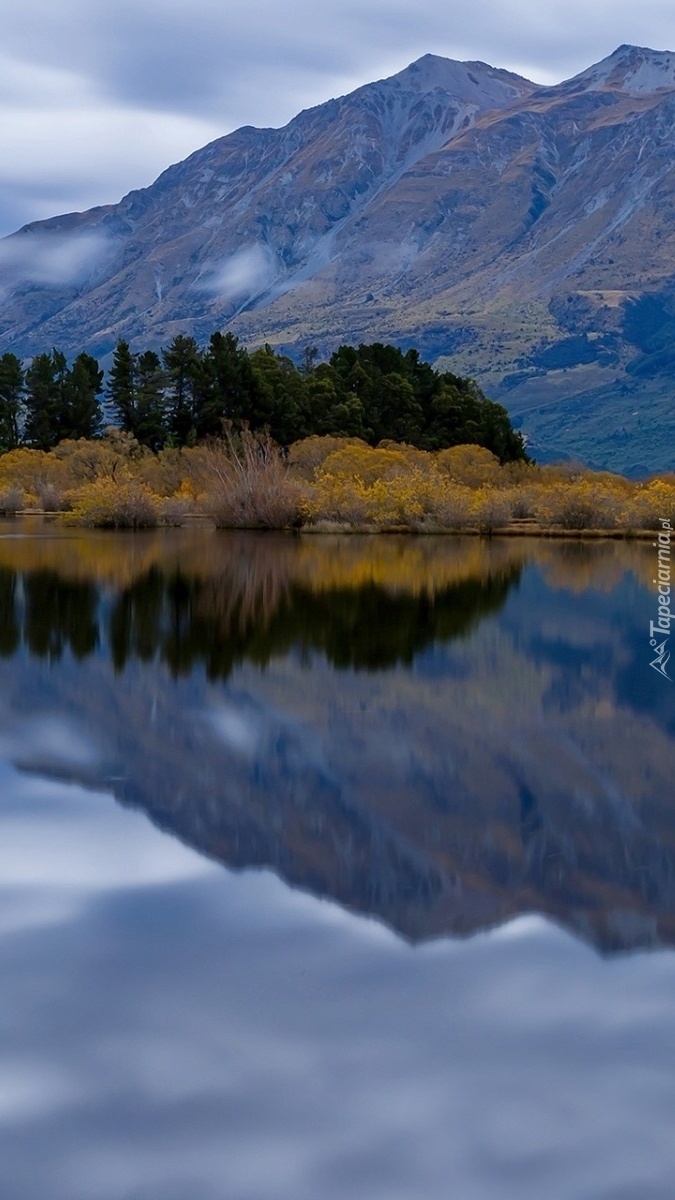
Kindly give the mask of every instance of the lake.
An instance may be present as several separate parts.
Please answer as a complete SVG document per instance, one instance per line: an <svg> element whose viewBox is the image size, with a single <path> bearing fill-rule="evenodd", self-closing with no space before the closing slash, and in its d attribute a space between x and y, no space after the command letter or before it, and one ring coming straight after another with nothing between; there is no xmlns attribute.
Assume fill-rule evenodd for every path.
<svg viewBox="0 0 675 1200"><path fill-rule="evenodd" d="M671 1200L675 1170L675 684L650 667L656 550L647 542L218 533L206 525L132 535L96 533L26 518L0 521L0 1194L3 1200L612 1200Z"/></svg>

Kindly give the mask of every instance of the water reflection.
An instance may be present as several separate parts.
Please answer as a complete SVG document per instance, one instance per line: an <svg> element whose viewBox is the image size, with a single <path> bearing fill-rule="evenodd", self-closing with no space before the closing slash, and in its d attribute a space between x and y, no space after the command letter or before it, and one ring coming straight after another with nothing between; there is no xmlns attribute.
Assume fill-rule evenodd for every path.
<svg viewBox="0 0 675 1200"><path fill-rule="evenodd" d="M158 657L177 676L204 664L210 679L227 679L235 665L247 660L262 665L292 649L322 652L334 666L376 670L411 661L423 647L465 635L485 616L500 609L520 574L520 562L482 552L465 562L457 550L436 562L446 570L434 575L434 560L427 564L427 574L412 585L414 565L397 559L387 565L399 569L394 586L384 586L359 569L368 563L367 548L362 543L341 576L333 561L327 580L321 578L321 554L315 554L309 571L300 546L292 540L233 536L226 558L212 562L207 574L183 569L173 561L152 565L116 592L112 606L101 606L96 585L47 566L21 571L0 565L0 601L5 634L0 654L13 655L21 641L35 655L57 660L67 647L80 659L94 652L102 640L107 643L114 666L121 671L133 657L147 663ZM333 546L325 547L327 561Z"/></svg>
<svg viewBox="0 0 675 1200"><path fill-rule="evenodd" d="M0 713L7 755L21 770L66 783L106 790L215 860L236 868L270 866L286 881L361 913L376 915L410 941L470 933L528 911L548 913L607 952L675 942L675 815L670 804L674 763L675 697L649 667L644 634L652 601L643 585L651 570L648 546L443 539L293 538L219 535L203 528L145 539L71 535L28 527L29 537L0 541L0 598L4 701ZM67 751L82 741L93 747L90 760Z"/></svg>
<svg viewBox="0 0 675 1200"><path fill-rule="evenodd" d="M112 813L60 795L84 852L67 857L70 885L46 839L38 848L40 889L13 910L13 933L0 939L4 1026L13 1034L0 1048L0 1128L5 1135L0 1173L3 1200L186 1200L348 1200L446 1200L450 1195L474 1200L669 1199L675 1170L672 1009L675 956L645 955L605 963L543 921L527 918L465 944L447 941L410 950L384 929L292 891L268 874L199 876L196 857L155 836L137 814Z"/></svg>

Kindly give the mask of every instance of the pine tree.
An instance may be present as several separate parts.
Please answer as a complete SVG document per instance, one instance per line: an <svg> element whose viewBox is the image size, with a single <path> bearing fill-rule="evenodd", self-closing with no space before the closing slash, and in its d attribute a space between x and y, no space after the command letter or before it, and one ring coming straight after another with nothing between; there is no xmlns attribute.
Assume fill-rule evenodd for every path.
<svg viewBox="0 0 675 1200"><path fill-rule="evenodd" d="M249 358L254 381L248 418L252 428L267 428L274 440L283 445L287 445L305 435L306 386L303 377L289 358L275 353L268 344L253 353Z"/></svg>
<svg viewBox="0 0 675 1200"><path fill-rule="evenodd" d="M24 388L24 370L20 359L11 353L5 353L0 358L0 453L5 453L19 445L19 426Z"/></svg>
<svg viewBox="0 0 675 1200"><path fill-rule="evenodd" d="M107 397L119 427L126 432L135 434L137 419L136 407L137 403L136 393L135 360L127 341L121 340L117 343L113 356L113 361L108 376Z"/></svg>
<svg viewBox="0 0 675 1200"><path fill-rule="evenodd" d="M237 338L231 333L216 332L211 336L204 362L206 374L206 383L197 414L197 436L201 437L220 434L223 420L230 420L236 423L247 421L255 425L255 409L260 400L259 391L249 357L245 348L240 346Z"/></svg>
<svg viewBox="0 0 675 1200"><path fill-rule="evenodd" d="M167 422L172 438L177 445L182 446L195 438L197 428L199 403L204 398L206 380L203 365L203 355L193 337L177 335L162 356L164 365L168 375L169 389L167 400Z"/></svg>
<svg viewBox="0 0 675 1200"><path fill-rule="evenodd" d="M64 390L64 403L58 430L58 441L67 438L95 438L100 432L102 424L102 414L98 397L102 391L103 373L96 359L86 353L80 353L65 377Z"/></svg>
<svg viewBox="0 0 675 1200"><path fill-rule="evenodd" d="M25 378L26 388L25 404L26 416L24 439L27 445L34 449L49 450L58 442L63 421L65 383L67 372L67 361L61 352L55 349L50 353L36 355L27 370Z"/></svg>
<svg viewBox="0 0 675 1200"><path fill-rule="evenodd" d="M136 357L134 365L136 408L135 428L131 430L139 443L156 451L164 445L167 435L166 410L166 389L167 378L158 355L153 351L145 351Z"/></svg>

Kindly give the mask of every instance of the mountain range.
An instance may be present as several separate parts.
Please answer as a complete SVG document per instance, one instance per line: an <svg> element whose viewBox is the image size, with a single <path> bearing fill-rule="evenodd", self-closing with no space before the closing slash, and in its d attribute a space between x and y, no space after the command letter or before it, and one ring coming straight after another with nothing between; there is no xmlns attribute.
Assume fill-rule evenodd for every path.
<svg viewBox="0 0 675 1200"><path fill-rule="evenodd" d="M569 457L638 475L671 468L675 414L670 400L675 328L675 54L623 45L607 58L560 85L546 87L480 62L461 63L428 54L396 75L302 112L283 129L240 128L167 169L151 186L130 193L118 203L31 224L0 241L0 349L28 356L56 345L67 352L84 349L105 358L120 337L138 349L167 344L178 332L204 340L217 328L229 328L251 346L267 341L295 356L312 344L325 354L342 342L385 340L418 347L436 366L475 377L490 397L505 404L538 459Z"/></svg>

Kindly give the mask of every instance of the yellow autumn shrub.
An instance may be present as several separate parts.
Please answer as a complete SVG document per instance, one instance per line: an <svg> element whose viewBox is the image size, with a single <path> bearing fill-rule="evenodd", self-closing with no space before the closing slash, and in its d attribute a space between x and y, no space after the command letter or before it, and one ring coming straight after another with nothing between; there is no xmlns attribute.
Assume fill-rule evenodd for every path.
<svg viewBox="0 0 675 1200"><path fill-rule="evenodd" d="M428 526L440 529L460 531L472 527L474 518L473 509L473 503L474 495L473 490L461 484L457 484L447 477L440 476L434 492L433 502L429 516Z"/></svg>
<svg viewBox="0 0 675 1200"><path fill-rule="evenodd" d="M136 529L156 526L161 523L161 499L153 494L144 484L135 482L115 483L108 479L97 479L80 487L71 494L72 511L68 518L69 522L93 527L121 529Z"/></svg>
<svg viewBox="0 0 675 1200"><path fill-rule="evenodd" d="M542 489L537 498L534 508L534 516L541 525L547 527L558 527L572 531L617 528L622 524L623 506L621 499L612 489L602 488L589 478L565 482L557 482L552 486Z"/></svg>
<svg viewBox="0 0 675 1200"><path fill-rule="evenodd" d="M323 466L328 456L337 450L352 446L367 446L363 439L353 438L343 438L333 435L313 435L295 442L291 445L288 451L287 461L292 473L301 479L312 480L317 469Z"/></svg>
<svg viewBox="0 0 675 1200"><path fill-rule="evenodd" d="M487 448L476 445L460 445L436 452L435 459L438 469L456 482L471 487L479 487L490 484L497 485L501 469L499 459Z"/></svg>
<svg viewBox="0 0 675 1200"><path fill-rule="evenodd" d="M368 485L379 479L386 479L402 473L409 473L415 469L408 461L404 452L399 449L387 448L383 449L369 447L366 443L344 446L328 455L323 465L316 473L315 478L323 474L330 474L345 479L359 480Z"/></svg>
<svg viewBox="0 0 675 1200"><path fill-rule="evenodd" d="M308 486L302 501L301 512L304 521L311 523L322 521L338 522L350 525L364 525L368 518L367 485L357 478L347 478L322 470L313 484Z"/></svg>
<svg viewBox="0 0 675 1200"><path fill-rule="evenodd" d="M64 496L68 489L69 480L61 462L50 453L26 448L18 448L0 457L0 491L19 489L24 495L24 503L30 507L39 507L49 511L62 507L65 502Z"/></svg>
<svg viewBox="0 0 675 1200"><path fill-rule="evenodd" d="M627 528L638 529L660 529L660 519L668 520L675 524L675 485L663 479L654 479L645 484L639 484L625 506L624 520Z"/></svg>
<svg viewBox="0 0 675 1200"><path fill-rule="evenodd" d="M512 502L508 493L494 487L483 486L473 492L471 508L472 523L482 532L490 533L509 524L512 517Z"/></svg>

